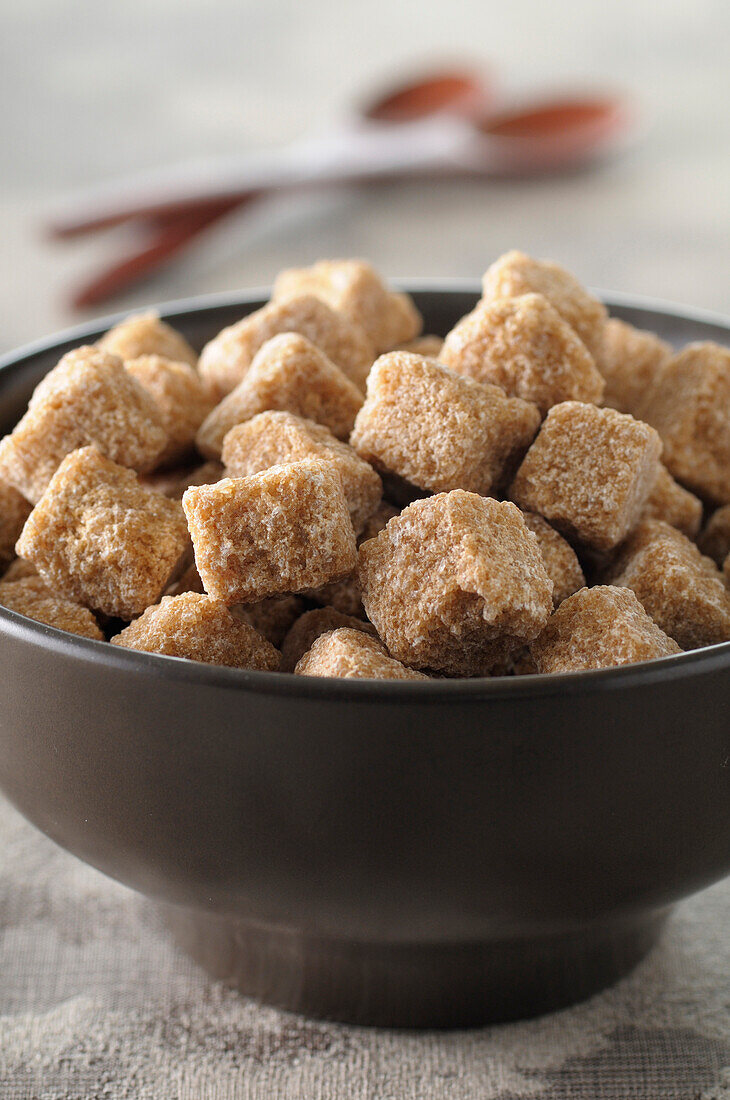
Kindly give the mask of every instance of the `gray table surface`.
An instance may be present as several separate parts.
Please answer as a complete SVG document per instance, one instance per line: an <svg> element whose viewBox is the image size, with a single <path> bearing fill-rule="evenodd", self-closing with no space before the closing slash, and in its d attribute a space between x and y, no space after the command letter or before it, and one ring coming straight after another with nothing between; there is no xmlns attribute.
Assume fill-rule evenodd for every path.
<svg viewBox="0 0 730 1100"><path fill-rule="evenodd" d="M563 261L590 284L730 311L726 269L730 243L730 114L727 110L730 8L724 0L613 0L609 5L582 0L517 0L501 5L462 0L454 4L409 0L343 5L335 0L280 0L264 5L252 0L127 0L120 6L87 0L6 0L0 6L0 150L0 346L9 347L72 321L65 303L70 287L132 243L121 233L74 244L49 246L39 230L55 199L80 185L199 154L235 152L286 141L333 116L362 91L417 61L456 56L487 61L507 94L568 87L618 87L632 93L646 133L637 148L597 170L543 181L406 185L349 192L271 211L263 226L228 225L214 250L197 255L122 299L122 308L204 291L266 284L281 266L325 255L365 254L392 276L478 275L496 254L512 246Z"/></svg>
<svg viewBox="0 0 730 1100"><path fill-rule="evenodd" d="M634 973L613 988L574 1008L524 1023L454 1033L403 1033L343 1027L312 1021L258 1006L208 979L172 946L151 904L57 849L0 800L0 1097L9 1100L403 1100L730 1100L730 935L730 879L680 905L661 942Z"/></svg>
<svg viewBox="0 0 730 1100"><path fill-rule="evenodd" d="M49 245L39 230L55 199L77 186L195 154L239 151L289 140L412 59L468 56L488 59L512 93L543 87L618 86L633 92L645 123L644 138L632 151L590 171L535 182L402 184L340 191L271 206L260 225L235 219L181 263L114 304L119 309L201 292L267 284L279 267L328 255L363 254L394 276L477 276L498 253L512 246L561 260L589 284L729 311L730 113L727 109L730 8L724 0L617 0L601 5L583 0L514 0L508 5L376 0L349 6L330 0L282 0L265 5L249 0L128 0L122 5L54 0L4 1L0 45L0 348L8 348L78 320L65 303L71 286L134 242L133 234L115 232L71 246ZM0 1095L5 1100L248 1098L523 1098L726 1100L730 1094L730 882L684 903L660 946L628 980L582 1006L530 1023L453 1035L398 1035L320 1025L258 1007L208 981L170 946L149 904L57 850L0 800Z"/></svg>

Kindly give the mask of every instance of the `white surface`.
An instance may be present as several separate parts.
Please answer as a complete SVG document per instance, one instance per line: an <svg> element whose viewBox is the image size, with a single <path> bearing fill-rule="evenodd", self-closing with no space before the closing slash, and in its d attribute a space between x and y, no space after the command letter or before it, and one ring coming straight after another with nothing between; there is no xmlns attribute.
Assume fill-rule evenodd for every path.
<svg viewBox="0 0 730 1100"><path fill-rule="evenodd" d="M67 189L190 156L251 149L288 140L327 120L366 87L420 59L474 57L491 63L506 89L616 86L633 92L651 128L638 148L592 172L537 182L487 184L469 182L397 185L321 198L298 214L279 207L253 236L238 227L221 227L218 249L177 266L108 309L205 291L266 283L282 264L349 252L369 256L391 275L478 275L498 252L514 246L559 259L590 283L730 311L726 266L730 243L730 115L727 110L730 7L724 0L614 0L608 5L589 0L512 0L510 4L373 0L363 3L239 0L127 0L120 5L50 0L0 1L0 149L0 346L5 348L72 322L63 296L93 268L118 257L130 242L118 233L73 245L47 245L39 236L43 214Z"/></svg>

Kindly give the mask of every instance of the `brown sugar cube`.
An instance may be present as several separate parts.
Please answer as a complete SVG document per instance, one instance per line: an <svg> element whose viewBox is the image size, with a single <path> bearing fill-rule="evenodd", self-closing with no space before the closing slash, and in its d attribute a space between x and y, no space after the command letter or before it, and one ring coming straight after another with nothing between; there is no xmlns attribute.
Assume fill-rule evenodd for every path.
<svg viewBox="0 0 730 1100"><path fill-rule="evenodd" d="M289 595L281 597L274 597L255 604L232 608L232 613L238 614L278 649L292 626L302 615L305 606L303 600L296 596Z"/></svg>
<svg viewBox="0 0 730 1100"><path fill-rule="evenodd" d="M188 486L187 477L190 472L190 465L176 466L169 469L157 469L149 473L143 473L139 475L140 484L172 499L180 499L183 493Z"/></svg>
<svg viewBox="0 0 730 1100"><path fill-rule="evenodd" d="M140 481L146 486L172 499L180 500L186 489L192 486L215 483L225 476L222 464L216 461L209 461L192 467L188 466L174 468L140 476Z"/></svg>
<svg viewBox="0 0 730 1100"><path fill-rule="evenodd" d="M216 484L187 489L182 501L194 547L196 564L207 593L229 604L254 603L278 594L299 592L345 577L353 570L356 559L355 537L339 474L332 464L313 458L271 468L241 479L226 478Z"/></svg>
<svg viewBox="0 0 730 1100"><path fill-rule="evenodd" d="M203 584L194 561L191 561L175 578L165 589L164 595L169 596L175 596L190 592L197 593L205 593Z"/></svg>
<svg viewBox="0 0 730 1100"><path fill-rule="evenodd" d="M64 457L76 449L92 444L113 461L136 470L152 469L166 445L167 438L158 409L151 397L127 372L119 358L99 350L80 349L67 355L42 383L40 397L37 390L26 413L10 435L0 442L0 474L34 504L39 500Z"/></svg>
<svg viewBox="0 0 730 1100"><path fill-rule="evenodd" d="M616 318L610 318L605 324L602 344L596 358L597 365L605 381L604 404L640 418L648 395L672 355L672 347L652 332L641 330Z"/></svg>
<svg viewBox="0 0 730 1100"><path fill-rule="evenodd" d="M703 554L713 559L718 566L722 565L730 551L730 504L717 509L711 516L698 540L698 546Z"/></svg>
<svg viewBox="0 0 730 1100"><path fill-rule="evenodd" d="M594 357L600 353L607 312L603 304L587 291L571 274L558 264L550 261L538 261L519 251L510 251L501 256L487 271L483 278L483 296L487 300L518 297L530 293L538 293L544 296L577 334Z"/></svg>
<svg viewBox="0 0 730 1100"><path fill-rule="evenodd" d="M339 439L347 440L363 400L362 392L309 340L297 334L287 333L274 337L260 348L242 381L209 415L198 432L197 444L201 453L216 458L220 456L223 440L231 428L267 410L287 411L324 425Z"/></svg>
<svg viewBox="0 0 730 1100"><path fill-rule="evenodd" d="M610 555L606 555L605 559L598 564L602 582L614 584L616 579L624 570L631 558L646 547L659 536L676 541L680 545L684 545L686 539L678 529L660 520L642 518L632 531L630 536Z"/></svg>
<svg viewBox="0 0 730 1100"><path fill-rule="evenodd" d="M444 339L437 335L427 334L397 345L391 350L403 351L413 353L428 358L439 359L444 345Z"/></svg>
<svg viewBox="0 0 730 1100"><path fill-rule="evenodd" d="M389 291L379 275L369 263L358 260L329 261L325 260L306 268L284 270L278 276L273 287L273 300L281 300L304 294L313 294L364 329L377 352L389 350L401 343L417 337L422 328L422 319L409 295Z"/></svg>
<svg viewBox="0 0 730 1100"><path fill-rule="evenodd" d="M410 666L461 676L482 675L538 634L552 610L553 583L548 576L537 540L514 505L458 490L414 502L388 524L381 533L361 545L359 571L365 609L392 656Z"/></svg>
<svg viewBox="0 0 730 1100"><path fill-rule="evenodd" d="M156 355L148 355L124 362L126 369L153 399L159 411L163 427L167 433L168 439L167 445L157 460L159 465L169 465L184 459L194 447L196 433L214 405L198 373L187 363L172 361Z"/></svg>
<svg viewBox="0 0 730 1100"><path fill-rule="evenodd" d="M0 585L10 584L13 588L22 581L22 586L18 588L18 592L32 593L37 596L51 596L55 594L52 588L47 585L43 578L36 573L30 573L23 576L15 577L14 580L7 581L3 575Z"/></svg>
<svg viewBox="0 0 730 1100"><path fill-rule="evenodd" d="M440 360L456 372L483 382L500 386L508 395L535 402L544 416L553 405L567 400L600 403L603 394L604 382L589 352L571 327L542 294L526 294L518 297L485 301L458 323L446 337Z"/></svg>
<svg viewBox="0 0 730 1100"><path fill-rule="evenodd" d="M21 493L11 485L0 479L0 574L12 562L15 556L15 545L32 507Z"/></svg>
<svg viewBox="0 0 730 1100"><path fill-rule="evenodd" d="M298 662L295 669L295 675L385 680L416 680L427 681L429 677L411 669L389 656L384 646L376 638L368 636L360 629L340 628L318 636L311 648Z"/></svg>
<svg viewBox="0 0 730 1100"><path fill-rule="evenodd" d="M207 484L213 484L225 476L225 472L222 463L213 460L209 460L197 466L187 475L185 487L192 487ZM182 489L179 494L182 495Z"/></svg>
<svg viewBox="0 0 730 1100"><path fill-rule="evenodd" d="M223 603L203 594L186 593L181 595L163 597L159 604L147 608L140 617L111 639L111 644L122 647L183 658L210 664L265 671L277 671L279 662L279 652L248 623L233 615Z"/></svg>
<svg viewBox="0 0 730 1100"><path fill-rule="evenodd" d="M371 624L352 616L340 612L333 607L328 606L311 610L301 615L291 627L282 642L280 671L285 672L293 672L300 658L308 651L319 636L341 628L360 630L376 638L375 628Z"/></svg>
<svg viewBox="0 0 730 1100"><path fill-rule="evenodd" d="M107 332L98 342L98 347L108 352L116 354L124 360L133 360L142 356L153 355L160 356L172 361L185 363L194 368L197 364L197 354L184 337L152 311L130 316Z"/></svg>
<svg viewBox="0 0 730 1100"><path fill-rule="evenodd" d="M656 480L661 442L656 432L646 424L611 409L600 409L588 404L566 402L552 408L517 473L510 491L511 498L524 509L539 513L569 539L597 551L607 551L618 545L637 522Z"/></svg>
<svg viewBox="0 0 730 1100"><path fill-rule="evenodd" d="M641 519L657 519L665 521L678 529L691 538L697 536L701 525L703 510L702 502L695 496L676 482L665 467L660 463L656 480L642 512Z"/></svg>
<svg viewBox="0 0 730 1100"><path fill-rule="evenodd" d="M341 581L331 583L315 590L307 590L304 595L315 602L326 607L331 607L348 616L359 618L364 618L365 613L362 604L362 597L357 568L348 577ZM358 546L379 533L386 525L389 520L398 514L398 510L386 501L383 501L368 519L357 539Z"/></svg>
<svg viewBox="0 0 730 1100"><path fill-rule="evenodd" d="M356 568L351 574L341 581L328 584L317 589L306 590L302 593L309 599L321 606L332 607L344 614L355 618L364 619L365 613L362 604L362 595Z"/></svg>
<svg viewBox="0 0 730 1100"><path fill-rule="evenodd" d="M531 512L523 513L525 523L537 539L547 573L553 584L553 603L555 608L566 598L586 585L585 578L577 557L573 549L543 517Z"/></svg>
<svg viewBox="0 0 730 1100"><path fill-rule="evenodd" d="M56 595L37 577L30 576L19 580L0 582L0 605L43 624L88 638L102 641L104 637L94 617L89 610L72 601Z"/></svg>
<svg viewBox="0 0 730 1100"><path fill-rule="evenodd" d="M538 673L557 673L606 668L651 660L682 652L676 642L665 634L646 612L634 594L627 589L603 585L582 589L569 597L558 607L542 632L530 646L530 652Z"/></svg>
<svg viewBox="0 0 730 1100"><path fill-rule="evenodd" d="M34 577L38 576L37 570L31 563L20 557L16 557L2 575L2 582L17 581L29 577Z"/></svg>
<svg viewBox="0 0 730 1100"><path fill-rule="evenodd" d="M233 429L226 435L222 455L228 476L238 478L254 474L273 466L313 457L332 464L340 475L344 494L348 504L354 529L358 533L382 499L382 482L371 466L360 458L350 446L337 440L325 427L285 412L264 412Z"/></svg>
<svg viewBox="0 0 730 1100"><path fill-rule="evenodd" d="M631 589L654 621L685 650L730 640L730 594L716 565L710 558L704 557L693 543L674 528L660 521L644 521L621 554L621 571L613 578L613 584Z"/></svg>
<svg viewBox="0 0 730 1100"><path fill-rule="evenodd" d="M360 390L364 390L366 376L375 357L374 348L363 329L332 309L320 299L312 295L304 295L294 298L272 302L225 329L206 345L200 356L199 367L201 374L215 395L220 398L231 392L244 377L259 349L274 336L284 333L296 333L305 337L322 351Z"/></svg>
<svg viewBox="0 0 730 1100"><path fill-rule="evenodd" d="M381 501L379 505L368 518L361 532L358 537L358 545L374 537L382 531L390 520L399 514L399 510L387 501Z"/></svg>
<svg viewBox="0 0 730 1100"><path fill-rule="evenodd" d="M710 342L689 345L669 362L649 395L643 411L644 418L657 429L664 445L663 461L675 478L700 495L718 504L730 503L730 350Z"/></svg>
<svg viewBox="0 0 730 1100"><path fill-rule="evenodd" d="M536 434L541 418L536 406L507 396L498 387L486 385L462 377L433 361L409 353L393 352L380 357L370 372L365 403L358 414L350 443L363 458L378 469L395 473L421 489L444 491L460 488L487 495L505 481Z"/></svg>
<svg viewBox="0 0 730 1100"><path fill-rule="evenodd" d="M77 450L65 458L26 523L17 545L18 552L35 566L48 585L66 597L95 610L124 619L133 618L158 599L187 551L189 540L180 505L141 485L134 473L114 463L91 446Z"/></svg>
<svg viewBox="0 0 730 1100"><path fill-rule="evenodd" d="M87 364L95 365L101 362L99 350L95 345L83 345L66 353L59 361L38 383L34 389L28 402L28 409L32 409L36 405L44 401L51 394L60 388L63 389L78 373L81 366ZM109 355L109 360L118 363L119 357Z"/></svg>

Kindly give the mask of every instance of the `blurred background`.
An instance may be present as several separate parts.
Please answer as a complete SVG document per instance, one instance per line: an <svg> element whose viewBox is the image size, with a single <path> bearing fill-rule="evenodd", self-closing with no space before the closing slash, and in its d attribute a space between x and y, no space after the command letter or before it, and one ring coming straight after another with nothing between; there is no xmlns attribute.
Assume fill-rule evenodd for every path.
<svg viewBox="0 0 730 1100"><path fill-rule="evenodd" d="M267 284L279 268L328 256L364 255L391 277L478 276L496 255L512 246L561 261L591 285L729 311L730 299L726 270L730 247L730 67L730 4L725 0L554 0L509 0L370 0L366 3L319 0L126 0L116 4L70 0L0 0L0 148L0 348L9 347L89 316L197 293ZM43 228L74 191L122 176L203 156L228 157L284 145L339 118L366 94L401 81L415 71L461 64L485 69L497 109L555 92L618 91L632 100L635 120L629 139L589 166L548 175L502 178L430 178L318 188L303 194L285 194L223 219L155 274L91 308L73 310L70 299L97 273L146 246L149 225L129 225L64 241L51 241Z"/></svg>

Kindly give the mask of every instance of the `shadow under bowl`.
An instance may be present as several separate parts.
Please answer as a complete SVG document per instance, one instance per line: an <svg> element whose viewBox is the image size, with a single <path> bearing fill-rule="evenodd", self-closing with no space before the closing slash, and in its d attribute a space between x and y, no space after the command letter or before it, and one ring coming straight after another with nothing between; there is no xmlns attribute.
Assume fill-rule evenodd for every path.
<svg viewBox="0 0 730 1100"><path fill-rule="evenodd" d="M308 1014L367 1024L402 1026L465 1026L535 1014L581 999L624 974L652 945L673 902L730 872L730 643L642 665L570 675L422 683L324 680L232 670L135 652L65 634L0 608L0 665L4 674L0 720L0 787L26 816L55 841L99 869L162 903L168 921L181 944L213 974L262 1000ZM96 339L113 318L8 355L0 363L0 428L8 430L21 414L32 388L68 348ZM699 338L730 342L730 322L609 296L612 313L678 342ZM197 345L264 301L264 293L175 304L160 311ZM444 333L477 299L473 284L412 287L428 331Z"/></svg>

